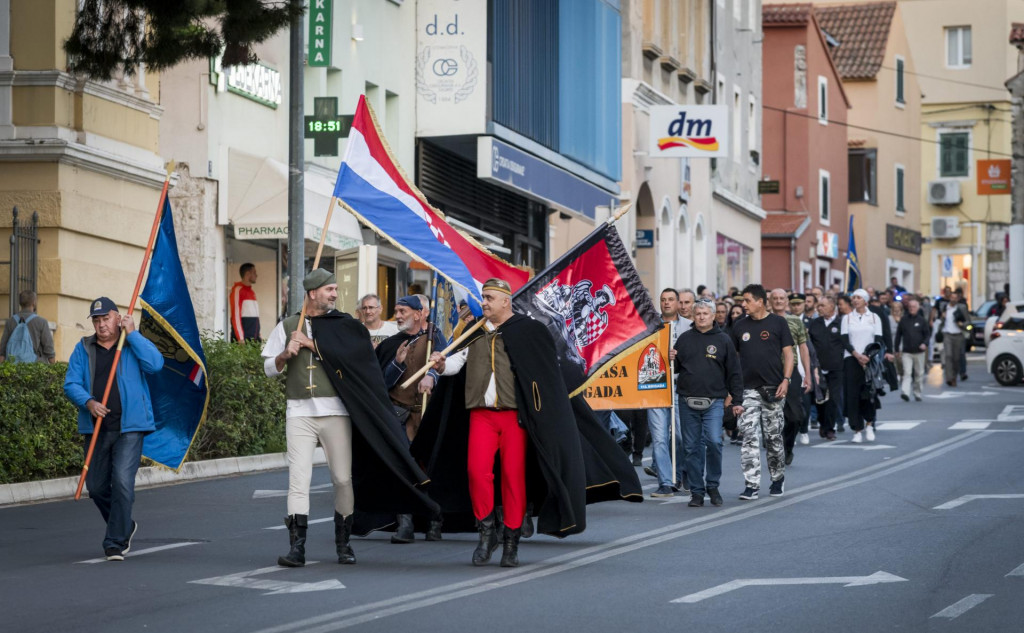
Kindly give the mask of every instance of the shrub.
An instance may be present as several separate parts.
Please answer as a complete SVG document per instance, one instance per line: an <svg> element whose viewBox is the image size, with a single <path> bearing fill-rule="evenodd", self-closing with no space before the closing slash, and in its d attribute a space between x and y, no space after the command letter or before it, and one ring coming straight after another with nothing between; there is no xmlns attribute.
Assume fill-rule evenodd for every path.
<svg viewBox="0 0 1024 633"><path fill-rule="evenodd" d="M77 432L77 411L63 393L63 383L68 364L25 364L1 363L0 368L0 484L76 475L81 472L83 457L81 436ZM259 344L253 343L243 345L208 339L203 342L206 355L210 397L206 420L199 430L187 457L187 461L278 452L285 451L285 399L283 381L264 376Z"/></svg>

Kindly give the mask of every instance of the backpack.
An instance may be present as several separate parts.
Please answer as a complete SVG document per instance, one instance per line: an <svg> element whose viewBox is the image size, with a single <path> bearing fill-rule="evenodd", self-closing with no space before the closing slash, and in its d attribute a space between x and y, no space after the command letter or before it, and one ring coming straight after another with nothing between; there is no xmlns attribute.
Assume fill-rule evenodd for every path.
<svg viewBox="0 0 1024 633"><path fill-rule="evenodd" d="M30 363L37 361L31 334L28 328L28 323L37 316L33 314L26 319L22 320L16 315L12 316L18 322L11 335L7 343L6 354L7 359L13 362Z"/></svg>

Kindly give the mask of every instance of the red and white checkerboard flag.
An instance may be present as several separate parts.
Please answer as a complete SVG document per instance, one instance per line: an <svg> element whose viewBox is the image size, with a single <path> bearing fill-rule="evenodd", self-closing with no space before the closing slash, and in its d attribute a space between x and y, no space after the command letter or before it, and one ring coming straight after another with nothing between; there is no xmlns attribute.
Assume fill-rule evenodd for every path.
<svg viewBox="0 0 1024 633"><path fill-rule="evenodd" d="M606 223L532 279L513 295L514 309L545 323L554 338L564 379L570 394L578 393L601 368L615 357L663 326L661 318L639 276L614 226Z"/></svg>

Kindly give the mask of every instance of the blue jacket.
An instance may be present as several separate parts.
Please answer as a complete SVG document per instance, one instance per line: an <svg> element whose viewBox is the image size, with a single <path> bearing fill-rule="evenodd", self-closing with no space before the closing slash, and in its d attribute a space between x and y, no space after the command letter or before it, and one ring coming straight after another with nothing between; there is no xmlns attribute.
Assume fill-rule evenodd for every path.
<svg viewBox="0 0 1024 633"><path fill-rule="evenodd" d="M148 384L143 373L157 373L163 368L164 358L153 343L136 330L127 335L116 372L122 407L121 422L121 432L151 432L156 429ZM95 364L96 336L92 335L84 338L77 344L70 358L64 385L65 394L78 408L78 429L81 434L92 434L94 425L94 420L85 405L92 397L92 380Z"/></svg>

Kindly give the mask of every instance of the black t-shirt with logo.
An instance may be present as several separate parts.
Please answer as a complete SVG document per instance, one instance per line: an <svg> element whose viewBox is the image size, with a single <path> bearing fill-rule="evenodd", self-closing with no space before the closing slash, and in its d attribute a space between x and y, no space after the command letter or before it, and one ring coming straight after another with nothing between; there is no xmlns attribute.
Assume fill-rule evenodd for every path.
<svg viewBox="0 0 1024 633"><path fill-rule="evenodd" d="M102 402L103 395L116 353L116 345L108 349L97 343L95 347L96 352L94 372L92 384L92 396L98 402ZM100 428L101 432L113 432L120 433L122 408L118 384L116 378L111 384L111 388L107 402L108 414L104 419Z"/></svg>
<svg viewBox="0 0 1024 633"><path fill-rule="evenodd" d="M782 352L783 348L794 344L788 323L784 317L769 313L764 319L756 320L749 316L742 318L734 323L731 334L741 362L744 388L751 389L766 386L778 386L784 379L782 360Z"/></svg>

